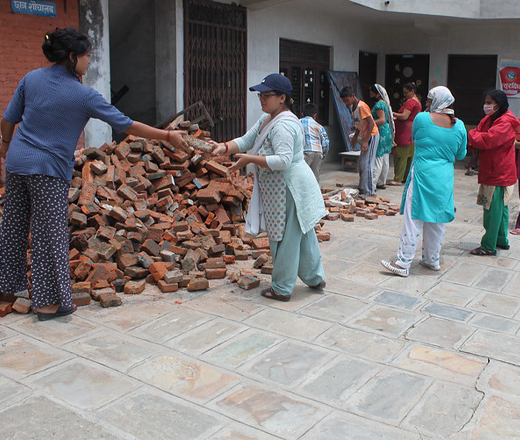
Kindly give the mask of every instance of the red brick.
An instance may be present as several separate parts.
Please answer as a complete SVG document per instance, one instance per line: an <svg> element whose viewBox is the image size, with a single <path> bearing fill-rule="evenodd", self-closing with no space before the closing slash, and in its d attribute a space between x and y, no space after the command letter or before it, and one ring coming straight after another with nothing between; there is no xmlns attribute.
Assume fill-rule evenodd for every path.
<svg viewBox="0 0 520 440"><path fill-rule="evenodd" d="M92 300L91 295L88 293L83 292L79 293L73 293L72 296L72 300L75 305L79 307L81 306L85 306L90 304Z"/></svg>
<svg viewBox="0 0 520 440"><path fill-rule="evenodd" d="M22 314L26 314L30 312L31 310L31 301L27 299L23 298L17 298L12 307L15 311Z"/></svg>
<svg viewBox="0 0 520 440"><path fill-rule="evenodd" d="M189 291L196 291L205 290L209 288L209 283L207 279L203 278L192 278L189 283L187 287L188 292Z"/></svg>
<svg viewBox="0 0 520 440"><path fill-rule="evenodd" d="M259 286L260 284L260 279L257 278L251 275L248 274L243 276L239 279L237 283L239 287L245 290L250 290Z"/></svg>
<svg viewBox="0 0 520 440"><path fill-rule="evenodd" d="M12 313L12 303L0 301L0 317L3 317L10 313Z"/></svg>
<svg viewBox="0 0 520 440"><path fill-rule="evenodd" d="M118 295L114 294L102 294L99 299L101 306L105 308L112 307L117 307L122 305L122 301L120 297Z"/></svg>
<svg viewBox="0 0 520 440"><path fill-rule="evenodd" d="M225 278L227 273L227 269L225 268L210 268L205 270L205 275L207 279L221 279Z"/></svg>
<svg viewBox="0 0 520 440"><path fill-rule="evenodd" d="M124 289L124 293L127 294L139 294L143 292L146 286L146 280L141 280L137 281L130 281L125 285Z"/></svg>
<svg viewBox="0 0 520 440"><path fill-rule="evenodd" d="M178 283L167 283L163 280L158 281L158 286L162 293L172 293L178 291L179 287Z"/></svg>

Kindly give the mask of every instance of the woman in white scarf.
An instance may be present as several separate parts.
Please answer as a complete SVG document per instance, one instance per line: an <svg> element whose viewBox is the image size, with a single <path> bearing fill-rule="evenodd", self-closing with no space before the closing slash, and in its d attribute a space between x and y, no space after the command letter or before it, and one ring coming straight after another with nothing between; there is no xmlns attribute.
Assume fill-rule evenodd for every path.
<svg viewBox="0 0 520 440"><path fill-rule="evenodd" d="M428 111L420 113L415 117L412 133L415 144L415 155L406 184L401 205L401 214L404 214L404 225L397 254L397 260L393 262L382 260L381 263L387 270L400 276L407 277L417 249L421 232L423 233L423 244L421 264L427 268L436 271L440 270L440 253L447 223L454 219L454 164L456 160L461 160L466 156L467 135L463 122L454 117L454 111L450 107L455 100L448 88L440 86L430 90L426 105Z"/></svg>

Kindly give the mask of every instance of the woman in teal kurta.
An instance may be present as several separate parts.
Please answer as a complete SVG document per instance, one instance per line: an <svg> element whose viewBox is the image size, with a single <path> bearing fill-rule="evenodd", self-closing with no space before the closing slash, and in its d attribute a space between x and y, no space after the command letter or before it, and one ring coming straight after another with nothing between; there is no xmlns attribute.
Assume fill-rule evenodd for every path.
<svg viewBox="0 0 520 440"><path fill-rule="evenodd" d="M234 171L252 164L255 177L255 185L251 199L246 221L246 232L255 234L264 229L268 233L273 261L272 287L261 292L267 298L283 301L289 301L298 277L311 288L322 290L325 286L325 276L321 260L321 255L314 227L326 213L319 186L313 173L304 160L303 148L304 142L303 130L298 118L289 110L292 88L290 81L281 74L271 74L264 79L261 84L251 87L250 91L257 91L265 115L243 136L232 141L215 145L214 154L235 154L237 160L229 170Z"/></svg>
<svg viewBox="0 0 520 440"><path fill-rule="evenodd" d="M449 107L455 101L447 87L439 86L429 91L427 103L430 112L419 113L414 120L412 133L415 144L415 155L403 194L401 209L405 223L402 233L396 262L392 263L382 260L383 266L392 272L402 276L408 276L410 267L413 260L421 231L423 231L423 252L421 264L433 270L440 270L440 253L446 225L454 219L454 164L456 160L461 160L466 156L467 135L463 122L455 118L453 110Z"/></svg>

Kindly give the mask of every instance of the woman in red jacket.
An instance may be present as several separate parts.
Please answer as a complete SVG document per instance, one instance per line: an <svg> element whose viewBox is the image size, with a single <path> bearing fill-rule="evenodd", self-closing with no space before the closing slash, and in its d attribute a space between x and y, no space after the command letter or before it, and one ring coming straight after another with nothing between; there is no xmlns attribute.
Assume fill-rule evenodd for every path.
<svg viewBox="0 0 520 440"><path fill-rule="evenodd" d="M513 193L514 186L517 180L514 147L516 132L520 130L520 122L508 108L509 106L506 94L499 90L494 90L487 93L485 98L484 111L486 115L481 121L476 129L471 130L468 135L470 144L480 151L480 167L478 178L480 186L477 203L484 206L484 212L483 221L486 232L482 238L480 247L472 250L470 254L483 256L496 255L496 247L506 250L510 248L507 236L509 216L507 204Z"/></svg>

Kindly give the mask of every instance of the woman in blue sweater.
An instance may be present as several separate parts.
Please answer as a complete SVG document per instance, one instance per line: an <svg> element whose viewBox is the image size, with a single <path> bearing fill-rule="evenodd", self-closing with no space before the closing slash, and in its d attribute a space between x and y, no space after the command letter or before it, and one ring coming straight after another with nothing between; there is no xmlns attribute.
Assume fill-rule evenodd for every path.
<svg viewBox="0 0 520 440"><path fill-rule="evenodd" d="M46 34L42 48L47 59L55 64L28 73L20 82L1 122L2 142L0 150L0 157L6 158L6 187L3 220L0 226L0 291L4 293L18 293L28 289L26 253L29 233L31 234L32 305L41 321L73 313L76 308L72 301L69 267L68 192L75 162L74 152L81 133L90 118L97 118L111 125L116 132L169 141L177 147L184 143L179 134L154 128L130 119L110 104L97 92L81 83L81 77L87 72L91 44L85 35L69 27ZM19 127L14 134L16 123Z"/></svg>

